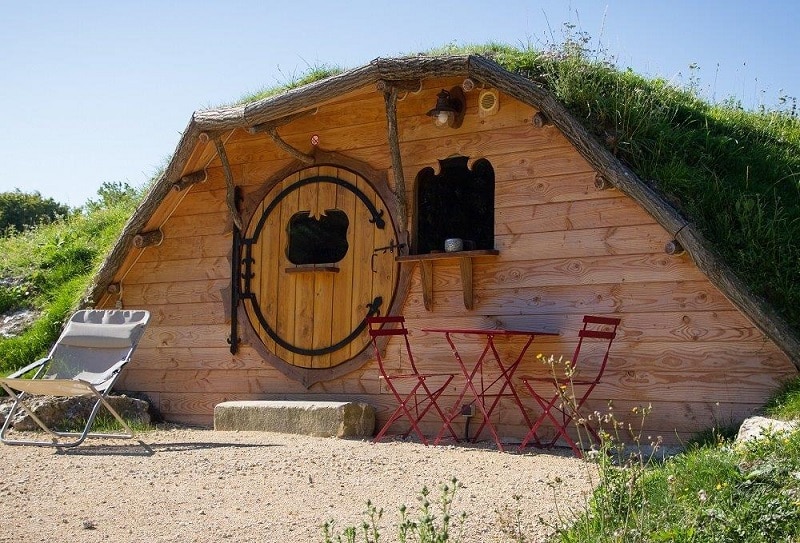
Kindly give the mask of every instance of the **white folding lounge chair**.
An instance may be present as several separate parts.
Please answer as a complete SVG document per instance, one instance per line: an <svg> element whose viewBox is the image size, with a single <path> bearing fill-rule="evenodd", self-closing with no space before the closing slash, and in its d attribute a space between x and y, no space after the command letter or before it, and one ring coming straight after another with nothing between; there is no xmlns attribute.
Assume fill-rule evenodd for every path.
<svg viewBox="0 0 800 543"><path fill-rule="evenodd" d="M149 312L142 310L81 310L72 315L58 340L47 357L40 359L5 378L0 378L0 385L15 400L0 433L0 442L13 445L39 445L61 447L75 447L89 437L133 438L134 432L106 399L122 369L130 360L150 318ZM59 431L48 427L25 402L29 397L42 395L64 397L91 396L96 400L82 432ZM24 410L41 429L48 433L51 439L47 441L32 439L10 439L7 434L17 410ZM122 426L126 433L89 433L101 405L105 406L111 414ZM37 370L31 379L24 377L33 370Z"/></svg>

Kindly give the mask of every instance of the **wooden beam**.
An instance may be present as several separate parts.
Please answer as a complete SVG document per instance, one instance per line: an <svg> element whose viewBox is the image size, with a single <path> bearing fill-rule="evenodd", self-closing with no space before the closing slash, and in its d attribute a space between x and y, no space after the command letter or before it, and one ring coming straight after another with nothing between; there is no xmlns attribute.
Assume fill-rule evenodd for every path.
<svg viewBox="0 0 800 543"><path fill-rule="evenodd" d="M427 311L432 311L433 299L433 280L432 261L428 260L422 260L420 269L421 271L421 279L423 294L423 302L424 306Z"/></svg>
<svg viewBox="0 0 800 543"><path fill-rule="evenodd" d="M533 117L532 122L534 126L538 128L542 128L545 126L550 124L550 120L545 114L540 111L536 113Z"/></svg>
<svg viewBox="0 0 800 543"><path fill-rule="evenodd" d="M601 174L597 174L594 181L594 185L597 190L606 190L614 188L612 184L610 183L608 179Z"/></svg>
<svg viewBox="0 0 800 543"><path fill-rule="evenodd" d="M139 233L134 236L133 243L136 248L142 249L151 246L157 246L161 244L164 238L163 232L159 229Z"/></svg>
<svg viewBox="0 0 800 543"><path fill-rule="evenodd" d="M398 90L396 86L389 85L384 92L384 96L386 112L388 140L395 185L394 190L398 205L398 223L405 229L407 226L407 213L406 190L401 154L400 155L396 107Z"/></svg>
<svg viewBox="0 0 800 543"><path fill-rule="evenodd" d="M288 144L286 141L281 138L277 131L277 128L273 127L268 127L266 131L270 136L279 148L295 158L306 164L312 164L315 162L315 158L311 155L304 153Z"/></svg>
<svg viewBox="0 0 800 543"><path fill-rule="evenodd" d="M305 117L314 115L318 112L318 108L311 109L290 114L280 118L251 126L248 130L249 133L254 135L261 132L269 132L269 130L288 124L294 121Z"/></svg>
<svg viewBox="0 0 800 543"><path fill-rule="evenodd" d="M680 242L674 239L667 242L664 247L665 253L674 256L681 255L685 252Z"/></svg>
<svg viewBox="0 0 800 543"><path fill-rule="evenodd" d="M391 88L406 92L417 92L421 90L422 84L421 79L405 80L382 80L377 81L376 88L379 92L389 92Z"/></svg>
<svg viewBox="0 0 800 543"><path fill-rule="evenodd" d="M175 191L180 191L192 185L200 183L205 182L207 178L207 172L204 170L200 170L189 174L182 177L177 181L173 182L172 187Z"/></svg>
<svg viewBox="0 0 800 543"><path fill-rule="evenodd" d="M213 134L212 138L216 147L217 153L220 158L225 176L227 188L226 202L231 216L234 223L239 230L244 230L243 224L236 202L236 192L233 178L230 166L224 146L218 134Z"/></svg>
<svg viewBox="0 0 800 543"><path fill-rule="evenodd" d="M473 280L473 273L472 258L468 257L461 257L459 260L463 294L463 300L465 308L469 310L474 309Z"/></svg>

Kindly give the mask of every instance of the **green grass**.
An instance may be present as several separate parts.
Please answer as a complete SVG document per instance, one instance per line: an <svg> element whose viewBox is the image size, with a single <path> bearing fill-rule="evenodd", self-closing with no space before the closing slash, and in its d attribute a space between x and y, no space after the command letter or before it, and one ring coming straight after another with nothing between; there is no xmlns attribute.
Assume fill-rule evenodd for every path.
<svg viewBox="0 0 800 543"><path fill-rule="evenodd" d="M800 481L792 475L800 466L800 431L787 436L768 437L751 444L734 447L728 443L691 449L658 465L647 466L609 467L602 471L600 486L591 498L587 511L578 521L559 534L556 540L565 542L608 541L760 542L765 541L797 541L800 536Z"/></svg>
<svg viewBox="0 0 800 543"><path fill-rule="evenodd" d="M506 68L544 84L595 137L642 178L662 193L676 208L702 231L721 256L755 294L766 299L784 317L796 333L800 333L800 225L800 120L794 107L779 106L752 111L743 110L734 98L714 105L698 97L696 87L680 88L660 79L647 79L629 70L620 69L587 48L588 39L577 36L543 52L529 47L517 48L495 43L477 46L448 46L432 53L483 54Z"/></svg>
<svg viewBox="0 0 800 543"><path fill-rule="evenodd" d="M46 354L58 336L68 315L77 308L90 283L94 273L119 235L125 223L132 213L142 193L125 185L104 184L100 191L101 200L87 203L85 207L74 211L68 216L56 222L39 225L17 235L0 239L0 252L3 256L0 266L0 278L15 278L9 286L0 286L0 308L3 312L23 308L30 308L42 312L33 325L20 336L0 339L0 374L6 374Z"/></svg>
<svg viewBox="0 0 800 543"><path fill-rule="evenodd" d="M122 426L106 409L101 407L102 411L98 413L92 425L91 432L104 433L122 433L126 431ZM124 419L128 425L135 434L147 433L156 430L156 426L150 423L145 423L138 419L133 420L125 418ZM86 424L86 419L71 419L62 426L56 430L67 432L82 432Z"/></svg>
<svg viewBox="0 0 800 543"><path fill-rule="evenodd" d="M307 71L301 74L291 74L285 77L286 81L278 85L269 87L265 87L251 93L246 94L237 101L236 105L249 103L280 94L289 90L333 76L341 73L345 70L341 67L322 64L323 65L308 66Z"/></svg>
<svg viewBox="0 0 800 543"><path fill-rule="evenodd" d="M767 416L785 420L800 420L800 377L797 377L784 383L779 391L767 403L765 407L765 412Z"/></svg>
<svg viewBox="0 0 800 543"><path fill-rule="evenodd" d="M738 444L716 432L716 441L699 440L680 454L659 462L654 458L636 454L613 461L611 455L599 454L599 484L582 515L557 533L554 539L565 543L595 541L731 542L800 541L800 430L788 433L767 432L759 439ZM766 414L800 421L800 378L787 383L768 403ZM604 443L604 452L611 450L614 442L613 438Z"/></svg>
<svg viewBox="0 0 800 543"><path fill-rule="evenodd" d="M433 497L427 487L423 487L417 498L418 504L414 512L404 504L399 507L400 515L396 541L400 543L412 542L425 543L443 543L449 541L455 542L462 541L463 534L463 523L466 517L463 513L455 516L452 507L454 496L462 484L454 477L449 484L441 485L439 498ZM356 543L356 541L367 543L377 543L386 538L381 536L380 522L384 511L376 507L371 501L367 501L364 520L360 526L348 526L337 532L335 520L329 520L323 524L324 543Z"/></svg>

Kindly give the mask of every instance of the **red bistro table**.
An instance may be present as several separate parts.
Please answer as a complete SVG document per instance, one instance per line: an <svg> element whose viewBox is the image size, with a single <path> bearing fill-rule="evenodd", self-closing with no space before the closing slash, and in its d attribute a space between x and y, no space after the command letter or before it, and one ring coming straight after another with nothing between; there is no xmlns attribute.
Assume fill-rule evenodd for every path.
<svg viewBox="0 0 800 543"><path fill-rule="evenodd" d="M490 417L504 395L511 397L530 428L531 422L517 392L512 379L513 375L536 336L558 336L558 332L538 330L467 329L435 329L423 329L423 332L443 333L465 378L465 383L453 407L447 417L448 424L461 414L462 401L469 391L473 402L484 419L472 438L476 440L485 427L491 433L500 451L503 451L502 442ZM476 336L484 339L485 345L481 354L470 367L464 361L453 340L453 335L466 336ZM495 337L521 336L527 339L513 361L504 361L495 345ZM483 378L488 365L493 363L500 374L491 380ZM444 436L444 430L449 426L444 424L434 443L438 444Z"/></svg>

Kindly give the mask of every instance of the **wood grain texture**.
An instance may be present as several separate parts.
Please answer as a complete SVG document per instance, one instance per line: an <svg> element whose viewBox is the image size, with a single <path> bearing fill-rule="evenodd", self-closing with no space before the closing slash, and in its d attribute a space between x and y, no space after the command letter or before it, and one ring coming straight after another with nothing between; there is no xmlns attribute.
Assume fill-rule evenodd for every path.
<svg viewBox="0 0 800 543"><path fill-rule="evenodd" d="M338 151L389 178L394 174L383 94L365 82L394 70L412 76L435 65L441 78L423 78L422 90L397 101L397 148L405 178L409 215L413 215L415 175L456 153L491 161L496 175L495 247L500 254L472 260L472 310L465 310L459 261L432 261L430 279L436 302L425 308L420 266L413 266L408 294L399 311L406 315L416 353L425 369L454 371L454 359L440 337L421 331L431 327L469 327L547 328L561 331L558 338L538 338L531 351L571 356L581 316L589 313L620 316L623 320L605 378L589 407L599 410L612 401L618 417L634 425L633 406L653 404L645 429L673 441L722 421L738 421L760 405L783 379L797 373L785 348L794 344L759 306L741 298L743 291L690 228L685 230L687 255L667 256L662 247L684 224L652 189L602 152L548 94L515 76L497 72L487 61L468 57L461 63L429 64L379 63L326 87L262 105L223 111L197 119L196 126L238 129L223 136L234 174L247 199L271 197L262 186L295 163L264 134L250 135L240 126L292 114L291 100L306 96L319 111L281 126L281 138L303 152L310 151L310 134L320 135L319 152ZM229 331L221 291L230 285L230 220L226 211L224 173L212 159L206 143L192 151L177 158L191 171L207 166L207 180L182 192L150 195L127 233L161 227L165 237L161 246L111 255L118 274L124 306L150 308L154 320L121 384L151 394L168 417L180 420L209 421L214 404L227 399L359 398L376 406L381 423L394 405L366 351L366 336L346 352L300 360L261 337L268 349L309 371L323 371L353 356L364 356L364 363L343 375L308 386L276 369L247 340L236 355L229 354L226 342ZM394 253L371 255L394 238L372 228L371 239L347 237L350 248L337 274L310 274L310 279L283 278L286 211L266 227L271 241L258 252L259 284L268 321L312 348L346 335L363 316L364 304L381 292L377 284L399 272ZM467 94L468 116L459 130L437 130L424 114L438 91L463 80L461 69L481 75L478 79L501 90L499 115L480 119L474 112L477 93ZM343 209L355 224L368 220L351 192L320 187L300 193L287 209ZM497 415L501 435L522 436L526 429L516 408L504 401ZM315 171L350 180L379 204L369 185L350 170L326 163ZM395 341L386 345L388 363L399 369L407 365ZM599 171L617 188L600 192L593 184ZM480 354L480 342L459 342L467 358ZM538 129L530 121L542 109L554 123ZM534 359L526 359L519 371L544 374ZM455 402L460 380L454 381L442 401ZM346 319L336 318L329 308L347 307ZM514 343L500 348L503 355L513 353ZM524 397L529 410L536 411L531 397ZM193 127L183 141L195 141Z"/></svg>

